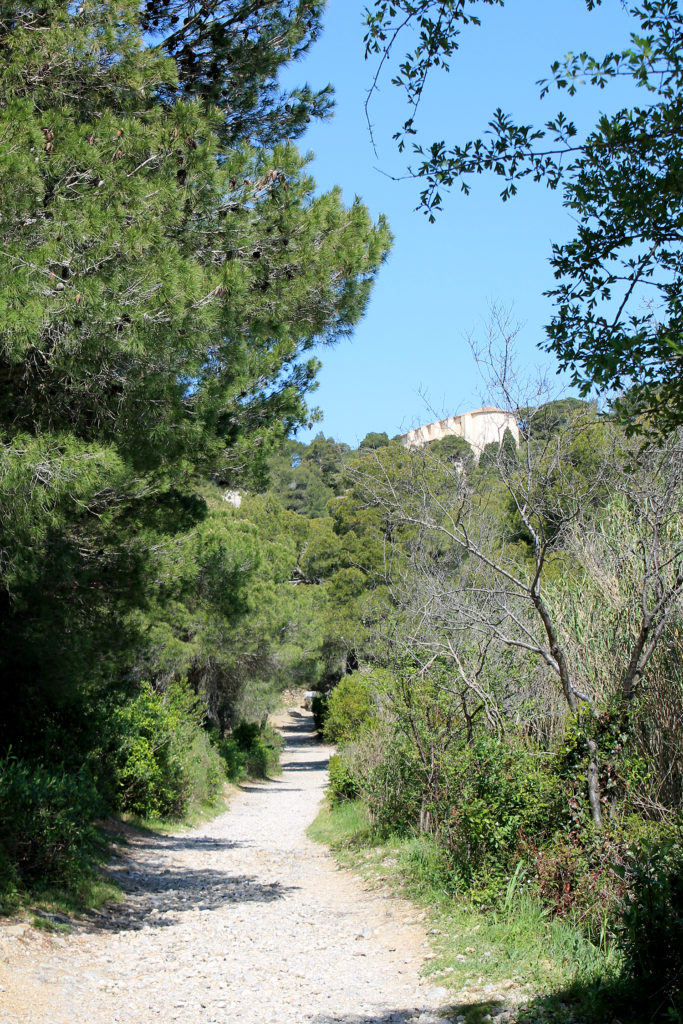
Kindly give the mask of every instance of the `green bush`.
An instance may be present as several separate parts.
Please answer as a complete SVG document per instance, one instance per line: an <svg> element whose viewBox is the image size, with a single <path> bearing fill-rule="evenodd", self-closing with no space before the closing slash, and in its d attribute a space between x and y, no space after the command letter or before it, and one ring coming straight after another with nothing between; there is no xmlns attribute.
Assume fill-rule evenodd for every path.
<svg viewBox="0 0 683 1024"><path fill-rule="evenodd" d="M331 755L329 763L329 779L328 794L333 803L356 799L359 794L358 785L349 763L342 755Z"/></svg>
<svg viewBox="0 0 683 1024"><path fill-rule="evenodd" d="M21 886L21 880L16 865L12 863L6 850L0 846L0 914L11 913L16 907L19 900L19 890Z"/></svg>
<svg viewBox="0 0 683 1024"><path fill-rule="evenodd" d="M63 881L86 872L97 840L97 834L93 823L104 808L87 771L74 774L27 763L13 757L0 760L0 877L0 891L7 895L19 884L30 884L37 881L54 882Z"/></svg>
<svg viewBox="0 0 683 1024"><path fill-rule="evenodd" d="M482 732L471 745L461 740L436 750L429 776L413 739L390 722L379 722L346 751L345 759L350 766L350 772L377 828L383 833L408 834L427 828L444 855L449 870L474 897L488 900L499 893L520 860L535 861L538 848L552 841L557 832L568 824L567 802L563 788L547 760L512 736L499 739Z"/></svg>
<svg viewBox="0 0 683 1024"><path fill-rule="evenodd" d="M602 829L596 830L590 825L580 826L583 809L575 807L577 802L571 796L572 827L558 832L553 838L537 848L534 867L539 894L544 904L556 916L569 916L576 923L580 923L585 936L600 944L607 936L612 937L620 928L620 921L629 889L628 876L634 849L644 844L660 844L670 838L672 829L664 822L649 822L637 815L605 820Z"/></svg>
<svg viewBox="0 0 683 1024"><path fill-rule="evenodd" d="M117 711L117 723L121 738L116 767L120 809L146 819L180 820L192 806L198 806L214 798L218 792L225 775L220 757L202 726L205 715L204 704L183 683L175 683L163 692L155 692L145 683L138 695Z"/></svg>
<svg viewBox="0 0 683 1024"><path fill-rule="evenodd" d="M633 794L649 792L651 768L637 741L639 722L644 718L643 701L634 700L626 713L619 705L605 707L597 719L586 706L565 718L564 731L555 762L555 770L570 791L575 823L588 824L592 821L586 783L589 762L592 756L587 745L590 738L598 746L599 782L600 790L605 802L620 805L622 812L633 808Z"/></svg>
<svg viewBox="0 0 683 1024"><path fill-rule="evenodd" d="M326 742L336 744L344 744L356 740L363 729L369 727L374 717L374 706L371 683L367 676L359 672L344 677L331 692L328 699L323 729L323 737Z"/></svg>
<svg viewBox="0 0 683 1024"><path fill-rule="evenodd" d="M421 774L415 747L402 732L396 729L390 722L383 721L377 723L375 728L364 733L352 747L347 748L345 755L350 762L361 795L367 807L373 825L382 835L401 834L414 831L418 826L422 794Z"/></svg>
<svg viewBox="0 0 683 1024"><path fill-rule="evenodd" d="M246 760L244 752L236 741L230 736L215 741L216 749L223 762L226 776L229 781L234 782L238 782L246 777Z"/></svg>
<svg viewBox="0 0 683 1024"><path fill-rule="evenodd" d="M256 723L242 721L233 730L230 736L217 741L217 750L223 760L227 777L234 782L238 782L247 777L258 778L266 778L278 773L280 769L280 752L282 748L282 739L269 724L262 726Z"/></svg>
<svg viewBox="0 0 683 1024"><path fill-rule="evenodd" d="M678 844L669 843L656 847L643 847L635 851L632 870L627 874L628 892L624 902L618 941L624 955L626 973L634 985L634 992L648 1007L651 1017L677 1021L683 1020L683 851Z"/></svg>
<svg viewBox="0 0 683 1024"><path fill-rule="evenodd" d="M191 733L183 760L185 766L184 781L187 797L187 806L199 806L210 804L220 792L226 777L224 767L219 754L211 742L210 737L204 729L194 729Z"/></svg>
<svg viewBox="0 0 683 1024"><path fill-rule="evenodd" d="M242 720L232 730L232 737L238 744L240 748L246 751L252 748L258 741L261 735L262 729L259 723Z"/></svg>
<svg viewBox="0 0 683 1024"><path fill-rule="evenodd" d="M548 842L567 822L567 810L563 792L553 771L540 755L512 737L498 739L487 734L480 734L472 744L453 748L443 761L442 794L436 811L438 839L448 850L455 870L466 885L492 894L503 884L521 858L529 855L532 842L535 848Z"/></svg>

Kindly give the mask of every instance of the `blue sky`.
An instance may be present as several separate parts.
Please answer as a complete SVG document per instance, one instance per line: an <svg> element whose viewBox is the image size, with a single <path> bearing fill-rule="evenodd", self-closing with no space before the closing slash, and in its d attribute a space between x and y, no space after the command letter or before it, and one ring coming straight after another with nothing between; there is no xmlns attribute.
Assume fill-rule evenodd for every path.
<svg viewBox="0 0 683 1024"><path fill-rule="evenodd" d="M334 84L337 110L331 122L313 125L299 145L315 154L311 170L321 190L340 185L347 203L359 194L374 215L385 212L395 236L394 249L379 276L366 316L351 338L321 352L320 386L312 398L325 416L302 441L319 431L355 446L371 429L392 435L443 416L456 414L481 405L487 399L467 339L484 337L492 304L507 309L520 327L516 347L521 366L532 374L539 368L555 376L555 360L537 350L552 308L542 292L553 284L548 262L552 242L571 238L572 222L561 203L561 194L529 182L515 199L503 205L498 196L501 179L477 179L468 198L453 190L434 225L418 210L419 181L392 181L387 175L403 175L409 156L398 154L391 136L406 117L400 94L385 78L371 108L378 153L373 152L363 107L375 68L363 58L363 0L328 0L325 34L303 61L287 71L285 83ZM467 29L449 74L432 79L420 116L424 140L461 141L480 134L497 106L524 122L545 121L562 108L580 124L593 124L598 113L627 103L627 95L585 88L574 101L556 93L539 102L537 80L547 76L550 63L570 51L587 50L598 55L626 44L630 25L619 0L607 0L590 15L583 0L509 0L505 9L482 7L482 28Z"/></svg>

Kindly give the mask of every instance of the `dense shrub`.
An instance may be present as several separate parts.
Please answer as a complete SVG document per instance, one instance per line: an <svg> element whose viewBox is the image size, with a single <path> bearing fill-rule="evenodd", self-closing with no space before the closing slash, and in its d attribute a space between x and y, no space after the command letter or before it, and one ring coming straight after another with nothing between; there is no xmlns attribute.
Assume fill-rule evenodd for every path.
<svg viewBox="0 0 683 1024"><path fill-rule="evenodd" d="M323 727L323 738L327 743L342 744L355 740L364 728L368 727L372 722L375 711L371 681L367 675L358 672L345 676L330 693Z"/></svg>
<svg viewBox="0 0 683 1024"><path fill-rule="evenodd" d="M350 760L359 791L367 807L373 826L384 834L399 834L416 829L419 817L422 795L420 768L415 750L404 734L397 730L390 721L381 720L374 729L363 734L358 741L348 748L345 756Z"/></svg>
<svg viewBox="0 0 683 1024"><path fill-rule="evenodd" d="M281 738L270 725L260 725L256 723L242 721L235 727L230 735L217 741L217 750L223 761L228 780L238 782L247 777L258 778L266 778L279 772L280 768L279 756L282 746Z"/></svg>
<svg viewBox="0 0 683 1024"><path fill-rule="evenodd" d="M618 937L624 955L626 972L634 984L634 992L641 1001L648 1004L648 1011L674 1021L683 1021L683 851L678 844L669 843L656 847L644 847L635 851L632 869L627 877L628 885Z"/></svg>
<svg viewBox="0 0 683 1024"><path fill-rule="evenodd" d="M325 726L327 718L329 706L329 694L318 694L313 698L311 706L314 721L314 725L317 731L320 735L324 735Z"/></svg>
<svg viewBox="0 0 683 1024"><path fill-rule="evenodd" d="M643 857L643 851L676 847L678 833L674 822L669 820L649 821L636 814L608 818L600 830L581 825L581 810L571 806L572 827L558 832L553 838L537 848L534 867L540 895L545 905L557 916L570 916L575 923L580 923L585 933L595 942L621 933L623 912L631 903L631 880L639 877L640 869L634 866Z"/></svg>
<svg viewBox="0 0 683 1024"><path fill-rule="evenodd" d="M477 888L494 888L512 872L521 858L529 855L531 842L539 846L549 841L567 822L566 802L558 780L543 757L511 737L500 739L481 733L472 744L452 748L444 759L442 785L437 814L437 831L440 841L448 850L454 867L464 882Z"/></svg>
<svg viewBox="0 0 683 1024"><path fill-rule="evenodd" d="M429 830L449 866L449 871L461 881L459 886L484 899L498 894L521 859L533 864L539 848L552 843L556 835L567 829L569 818L566 796L560 779L554 773L550 759L527 747L523 741L509 736L499 739L484 732L475 737L471 745L459 740L434 751L434 760L426 767L408 733L390 721L377 721L375 727L345 749L343 765L332 770L340 776L333 785L333 794L350 779L368 807L374 825L383 833L407 834Z"/></svg>
<svg viewBox="0 0 683 1024"><path fill-rule="evenodd" d="M179 820L191 806L197 806L216 797L225 776L221 759L202 726L205 714L204 704L183 684L175 683L163 692L155 692L148 684L144 684L139 694L117 711L118 726L122 738L116 769L119 791L119 805L121 810L143 818Z"/></svg>
<svg viewBox="0 0 683 1024"><path fill-rule="evenodd" d="M97 837L93 822L102 811L102 805L89 774L85 771L74 774L27 763L13 757L0 761L0 875L4 875L4 885L0 881L0 890L7 892L12 884L30 884L38 880L48 882L63 881L86 871Z"/></svg>
<svg viewBox="0 0 683 1024"><path fill-rule="evenodd" d="M239 782L246 776L244 752L240 748L238 743L230 736L220 739L216 739L215 743L217 751L223 762L225 772L227 779L231 782Z"/></svg>
<svg viewBox="0 0 683 1024"><path fill-rule="evenodd" d="M339 755L331 755L329 762L329 779L328 794L333 803L337 803L347 800L355 800L359 794L357 781L348 760Z"/></svg>

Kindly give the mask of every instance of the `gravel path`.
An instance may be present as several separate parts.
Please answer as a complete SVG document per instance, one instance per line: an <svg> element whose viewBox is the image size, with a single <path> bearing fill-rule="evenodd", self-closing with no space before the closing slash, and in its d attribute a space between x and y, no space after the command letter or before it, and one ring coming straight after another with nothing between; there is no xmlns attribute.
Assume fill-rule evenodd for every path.
<svg viewBox="0 0 683 1024"><path fill-rule="evenodd" d="M22 925L0 926L0 1024L148 1024L177 1021L187 1024L413 1024L447 1024L445 991L420 980L418 973L427 950L419 913L407 902L366 890L359 879L337 868L327 851L306 839L305 829L314 816L324 787L329 749L316 744L309 713L289 711L281 725L287 744L283 757L284 772L277 781L245 785L233 799L228 812L188 834L148 837L137 833L110 868L127 893L123 902L65 936L46 935Z"/></svg>

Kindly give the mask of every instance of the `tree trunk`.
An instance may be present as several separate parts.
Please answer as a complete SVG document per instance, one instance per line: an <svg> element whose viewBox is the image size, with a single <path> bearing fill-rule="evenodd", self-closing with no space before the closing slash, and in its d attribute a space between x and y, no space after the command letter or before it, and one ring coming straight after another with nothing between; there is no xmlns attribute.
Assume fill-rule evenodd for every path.
<svg viewBox="0 0 683 1024"><path fill-rule="evenodd" d="M588 794L592 817L594 825L598 828L602 828L602 811L600 795L599 778L599 756L598 745L594 739L588 738L587 744L589 751L588 780Z"/></svg>
<svg viewBox="0 0 683 1024"><path fill-rule="evenodd" d="M427 795L423 794L421 802L419 824L420 832L429 833L431 832L432 824L431 812L427 805Z"/></svg>

